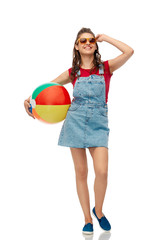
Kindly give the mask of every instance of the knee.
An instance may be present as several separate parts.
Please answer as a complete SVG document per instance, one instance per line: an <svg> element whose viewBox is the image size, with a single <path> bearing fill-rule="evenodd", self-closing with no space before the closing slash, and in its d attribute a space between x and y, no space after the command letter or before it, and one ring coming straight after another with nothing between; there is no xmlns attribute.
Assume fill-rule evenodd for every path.
<svg viewBox="0 0 160 240"><path fill-rule="evenodd" d="M108 175L107 170L102 169L98 169L100 170L97 170L95 174L97 178L98 177L108 180L107 179Z"/></svg>
<svg viewBox="0 0 160 240"><path fill-rule="evenodd" d="M87 178L88 174L88 169L82 169L84 168L80 169L77 169L76 172L76 177L81 180L85 179L84 180Z"/></svg>

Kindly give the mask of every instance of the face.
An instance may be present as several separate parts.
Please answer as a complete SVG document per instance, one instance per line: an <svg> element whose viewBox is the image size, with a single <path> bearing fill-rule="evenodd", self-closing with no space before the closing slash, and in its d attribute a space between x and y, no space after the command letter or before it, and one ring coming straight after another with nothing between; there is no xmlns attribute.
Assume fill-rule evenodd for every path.
<svg viewBox="0 0 160 240"><path fill-rule="evenodd" d="M90 43L87 39L87 41L85 44L81 44L79 41L77 44L75 44L76 51L77 49L81 55L93 55L96 49L97 49L96 44L95 42L94 44ZM80 38L93 38L94 36L92 34L88 33L84 33L80 35Z"/></svg>

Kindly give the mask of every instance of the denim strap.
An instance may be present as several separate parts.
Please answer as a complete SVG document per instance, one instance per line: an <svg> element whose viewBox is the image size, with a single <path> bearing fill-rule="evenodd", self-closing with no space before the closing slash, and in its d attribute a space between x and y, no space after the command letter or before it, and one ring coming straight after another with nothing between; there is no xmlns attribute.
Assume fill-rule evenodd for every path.
<svg viewBox="0 0 160 240"><path fill-rule="evenodd" d="M77 73L77 76L80 76L80 69Z"/></svg>
<svg viewBox="0 0 160 240"><path fill-rule="evenodd" d="M104 74L104 69L102 64L100 64L99 67L99 74Z"/></svg>

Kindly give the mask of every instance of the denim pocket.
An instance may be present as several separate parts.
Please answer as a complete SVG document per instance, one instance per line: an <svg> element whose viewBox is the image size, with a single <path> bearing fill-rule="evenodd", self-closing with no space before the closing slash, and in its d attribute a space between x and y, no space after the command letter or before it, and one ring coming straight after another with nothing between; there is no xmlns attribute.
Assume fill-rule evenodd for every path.
<svg viewBox="0 0 160 240"><path fill-rule="evenodd" d="M105 88L105 82L102 80L98 80L94 79L90 80L85 80L82 78L79 82L77 79L77 81L74 88L73 92L73 96L76 97L98 97L102 96L103 92Z"/></svg>
<svg viewBox="0 0 160 240"><path fill-rule="evenodd" d="M89 91L90 89L90 96L93 97L97 97L101 96L104 89L104 82L102 81L97 81L95 79L91 85Z"/></svg>
<svg viewBox="0 0 160 240"><path fill-rule="evenodd" d="M99 107L98 110L99 114L103 116L108 117L108 108L103 107Z"/></svg>
<svg viewBox="0 0 160 240"><path fill-rule="evenodd" d="M68 110L69 111L73 111L77 110L80 106L80 104L74 104L76 103L72 104L71 105Z"/></svg>

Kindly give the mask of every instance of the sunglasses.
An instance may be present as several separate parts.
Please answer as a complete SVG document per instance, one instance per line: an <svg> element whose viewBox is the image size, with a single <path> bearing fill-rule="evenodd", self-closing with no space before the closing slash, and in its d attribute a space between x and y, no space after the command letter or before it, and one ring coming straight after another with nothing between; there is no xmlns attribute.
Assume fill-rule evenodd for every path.
<svg viewBox="0 0 160 240"><path fill-rule="evenodd" d="M87 42L88 40L90 44L92 44L96 43L96 39L94 38L80 38L77 40L77 44L78 42L82 44L88 43Z"/></svg>

